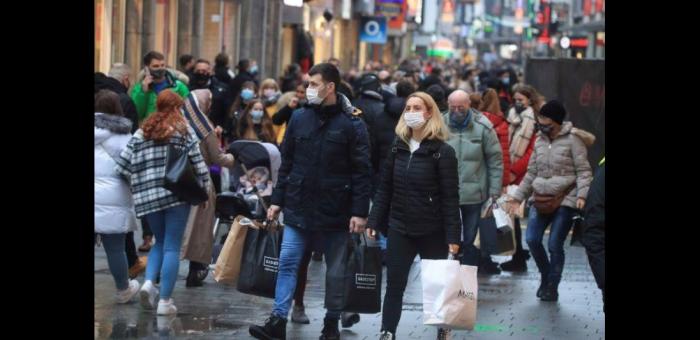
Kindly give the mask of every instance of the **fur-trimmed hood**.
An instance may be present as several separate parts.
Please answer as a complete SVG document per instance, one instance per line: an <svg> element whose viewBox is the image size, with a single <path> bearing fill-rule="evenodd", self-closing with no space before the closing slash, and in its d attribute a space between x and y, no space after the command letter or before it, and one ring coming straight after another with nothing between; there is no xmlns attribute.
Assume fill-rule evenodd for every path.
<svg viewBox="0 0 700 340"><path fill-rule="evenodd" d="M132 122L127 118L110 114L100 113L95 113L95 146L113 135L131 135Z"/></svg>

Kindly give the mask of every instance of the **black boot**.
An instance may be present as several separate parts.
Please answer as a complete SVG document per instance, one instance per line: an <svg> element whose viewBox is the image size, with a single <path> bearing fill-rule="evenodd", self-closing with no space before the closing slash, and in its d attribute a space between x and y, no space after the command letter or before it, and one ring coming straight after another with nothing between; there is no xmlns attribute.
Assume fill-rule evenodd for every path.
<svg viewBox="0 0 700 340"><path fill-rule="evenodd" d="M287 320L280 318L273 314L268 318L263 326L253 325L249 327L249 331L250 335L257 339L270 340L286 340L286 326Z"/></svg>
<svg viewBox="0 0 700 340"><path fill-rule="evenodd" d="M541 278L541 282L536 294L537 298L541 298L547 283L546 275L542 275Z"/></svg>
<svg viewBox="0 0 700 340"><path fill-rule="evenodd" d="M516 252L511 260L501 264L500 267L503 271L516 272L523 272L527 271L527 260L529 256L529 252L524 250L520 253Z"/></svg>
<svg viewBox="0 0 700 340"><path fill-rule="evenodd" d="M208 269L206 265L194 262L190 262L190 265L188 275L186 279L186 288L195 287L199 287L203 285L204 280L208 274Z"/></svg>
<svg viewBox="0 0 700 340"><path fill-rule="evenodd" d="M542 301L557 301L558 299L558 283L552 282L548 282L543 291L541 298Z"/></svg>
<svg viewBox="0 0 700 340"><path fill-rule="evenodd" d="M360 315L356 313L343 312L341 315L341 323L343 328L348 328L357 323L359 323L360 319Z"/></svg>
<svg viewBox="0 0 700 340"><path fill-rule="evenodd" d="M479 263L478 270L478 274L483 275L497 275L501 274L501 269L498 268L498 264L492 261L490 257L491 256L487 257L481 257Z"/></svg>
<svg viewBox="0 0 700 340"><path fill-rule="evenodd" d="M334 319L324 318L324 328L322 329L322 333L318 340L340 340L340 334L338 326L338 320Z"/></svg>

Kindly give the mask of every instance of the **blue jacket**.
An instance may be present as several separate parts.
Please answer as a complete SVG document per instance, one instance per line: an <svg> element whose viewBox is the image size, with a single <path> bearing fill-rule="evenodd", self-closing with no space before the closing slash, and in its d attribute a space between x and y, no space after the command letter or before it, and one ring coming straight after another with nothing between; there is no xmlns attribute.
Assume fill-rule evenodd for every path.
<svg viewBox="0 0 700 340"><path fill-rule="evenodd" d="M282 163L279 171L278 182L272 194L271 203L283 207L284 224L310 230L347 230L351 216L368 217L370 193L370 181L369 138L365 123L359 118L352 115L353 108L348 99L341 94L337 94L338 100L336 105L322 107L307 106L294 112L289 122L281 149Z"/></svg>

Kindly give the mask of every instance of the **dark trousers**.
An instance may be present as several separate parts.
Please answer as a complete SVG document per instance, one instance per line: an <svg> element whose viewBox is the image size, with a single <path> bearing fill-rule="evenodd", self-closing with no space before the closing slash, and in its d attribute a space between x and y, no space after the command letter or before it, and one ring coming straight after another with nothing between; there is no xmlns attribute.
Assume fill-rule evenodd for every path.
<svg viewBox="0 0 700 340"><path fill-rule="evenodd" d="M130 232L126 234L125 248L127 257L127 259L128 267L131 268L137 262L138 258L138 256L136 246L134 240L134 232Z"/></svg>
<svg viewBox="0 0 700 340"><path fill-rule="evenodd" d="M604 226L591 226L585 228L583 231L581 240L586 250L590 266L598 286L602 291L604 300L605 302L605 231Z"/></svg>
<svg viewBox="0 0 700 340"><path fill-rule="evenodd" d="M417 237L410 237L390 229L388 233L386 262L387 266L387 284L382 313L382 330L387 330L395 334L400 318L402 309L402 302L407 282L410 269L416 255L419 254L422 259L446 259L448 252L448 246L445 239L445 232L441 231L433 234Z"/></svg>
<svg viewBox="0 0 700 340"><path fill-rule="evenodd" d="M141 222L143 232L142 235L143 237L150 236L152 237L153 236L153 232L152 232L148 223L146 219L142 217Z"/></svg>
<svg viewBox="0 0 700 340"><path fill-rule="evenodd" d="M516 217L515 216L514 221L515 240L516 242L516 252L513 257L517 257L524 256L524 252L522 240L522 231L520 222L520 218Z"/></svg>

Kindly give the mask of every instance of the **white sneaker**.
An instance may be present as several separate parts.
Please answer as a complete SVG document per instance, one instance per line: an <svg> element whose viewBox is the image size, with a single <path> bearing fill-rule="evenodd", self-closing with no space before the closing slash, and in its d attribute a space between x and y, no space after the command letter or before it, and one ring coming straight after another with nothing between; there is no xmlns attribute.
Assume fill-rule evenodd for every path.
<svg viewBox="0 0 700 340"><path fill-rule="evenodd" d="M116 302L119 304L123 304L129 302L139 290L139 282L136 280L130 280L129 282L129 286L126 290L118 291L116 294Z"/></svg>
<svg viewBox="0 0 700 340"><path fill-rule="evenodd" d="M158 304L157 313L157 315L176 315L177 313L177 309L175 305L174 306L174 301L172 298L168 300L160 300Z"/></svg>
<svg viewBox="0 0 700 340"><path fill-rule="evenodd" d="M158 298L159 294L158 289L154 287L152 281L148 280L141 286L140 293L140 301L141 305L144 309L151 310L156 308L156 302Z"/></svg>

